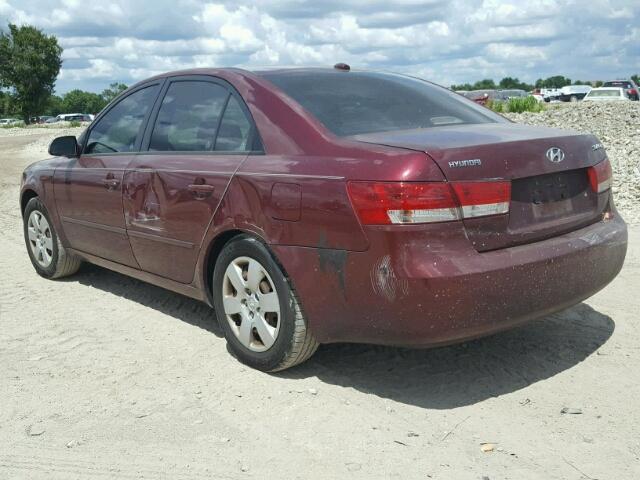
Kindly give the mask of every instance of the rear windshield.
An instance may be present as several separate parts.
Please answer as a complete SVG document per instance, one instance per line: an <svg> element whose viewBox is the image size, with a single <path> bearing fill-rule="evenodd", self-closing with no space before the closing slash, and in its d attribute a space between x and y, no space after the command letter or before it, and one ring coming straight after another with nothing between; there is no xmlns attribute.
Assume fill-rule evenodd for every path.
<svg viewBox="0 0 640 480"><path fill-rule="evenodd" d="M620 90L593 90L587 95L590 97L619 97L620 95Z"/></svg>
<svg viewBox="0 0 640 480"><path fill-rule="evenodd" d="M460 95L425 81L396 74L364 72L312 72L280 71L276 72L263 72L259 74L273 83L315 116L328 129L338 136L345 136L377 132L433 127L455 124L475 124L505 121L492 112L465 99Z"/></svg>
<svg viewBox="0 0 640 480"><path fill-rule="evenodd" d="M612 81L610 82L605 82L602 86L609 87L619 87L627 89L633 88L630 82L620 81Z"/></svg>

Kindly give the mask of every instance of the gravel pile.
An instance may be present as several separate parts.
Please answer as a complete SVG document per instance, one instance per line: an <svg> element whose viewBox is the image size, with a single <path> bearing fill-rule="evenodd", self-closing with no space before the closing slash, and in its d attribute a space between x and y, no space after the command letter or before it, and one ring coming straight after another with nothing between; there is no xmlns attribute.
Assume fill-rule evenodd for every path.
<svg viewBox="0 0 640 480"><path fill-rule="evenodd" d="M614 181L613 190L616 206L628 223L640 224L640 102L601 103L589 102L551 104L545 111L538 113L527 112L520 114L508 113L503 115L516 122L533 125L554 127L595 134L606 148L614 173Z"/></svg>

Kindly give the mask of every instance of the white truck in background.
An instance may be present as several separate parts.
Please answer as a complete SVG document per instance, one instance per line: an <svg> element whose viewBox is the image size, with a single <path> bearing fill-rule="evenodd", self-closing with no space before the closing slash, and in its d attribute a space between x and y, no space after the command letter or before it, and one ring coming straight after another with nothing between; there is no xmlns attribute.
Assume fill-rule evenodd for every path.
<svg viewBox="0 0 640 480"><path fill-rule="evenodd" d="M593 88L589 85L571 85L560 88L559 100L566 102L575 102L583 99L591 90Z"/></svg>

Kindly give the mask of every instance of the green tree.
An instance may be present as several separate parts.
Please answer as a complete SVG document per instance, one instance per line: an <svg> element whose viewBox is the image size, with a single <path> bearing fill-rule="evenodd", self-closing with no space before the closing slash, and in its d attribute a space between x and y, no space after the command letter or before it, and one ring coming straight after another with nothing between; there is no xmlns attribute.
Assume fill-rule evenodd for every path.
<svg viewBox="0 0 640 480"><path fill-rule="evenodd" d="M108 88L104 90L100 95L106 103L105 105L111 102L115 98L122 92L128 88L126 84L115 82L110 84Z"/></svg>
<svg viewBox="0 0 640 480"><path fill-rule="evenodd" d="M15 116L19 113L17 103L14 95L7 91L0 91L0 117L11 117Z"/></svg>
<svg viewBox="0 0 640 480"><path fill-rule="evenodd" d="M463 90L464 91L468 91L473 89L472 85L468 83L463 83L465 84L461 84L455 85L455 84L450 86L450 89L454 91L459 91Z"/></svg>
<svg viewBox="0 0 640 480"><path fill-rule="evenodd" d="M473 89L475 90L488 89L496 89L497 87L493 79L484 79L479 81L478 81L473 85Z"/></svg>
<svg viewBox="0 0 640 480"><path fill-rule="evenodd" d="M62 49L58 44L56 37L45 35L42 31L31 26L23 26L19 27L13 24L8 24L9 32L0 32L0 86L8 87L13 90L22 117L28 124L30 117L40 113L44 110L51 94L62 63L61 59Z"/></svg>
<svg viewBox="0 0 640 480"><path fill-rule="evenodd" d="M463 84L453 84L450 86L450 90L456 91L465 90L469 90L471 89L471 85L467 83Z"/></svg>
<svg viewBox="0 0 640 480"><path fill-rule="evenodd" d="M55 95L51 95L48 100L44 111L44 115L55 116L59 114L64 113L63 103L63 99L59 96Z"/></svg>
<svg viewBox="0 0 640 480"><path fill-rule="evenodd" d="M452 85L450 88L453 90L477 90L492 89L496 89L497 87L493 79L484 79L483 80L477 81L473 84L468 83L457 85Z"/></svg>
<svg viewBox="0 0 640 480"><path fill-rule="evenodd" d="M560 88L569 85L572 83L570 79L563 76L553 76L546 79L538 79L535 84L535 88Z"/></svg>
<svg viewBox="0 0 640 480"><path fill-rule="evenodd" d="M533 85L528 84L524 82L519 81L519 78L505 77L500 81L498 85L500 89L518 89L522 90L529 91L533 89Z"/></svg>
<svg viewBox="0 0 640 480"><path fill-rule="evenodd" d="M640 85L640 75L638 74L633 74L635 75L631 75L631 77L636 84L636 85Z"/></svg>
<svg viewBox="0 0 640 480"><path fill-rule="evenodd" d="M106 102L101 95L76 89L70 91L63 96L62 101L62 109L67 113L97 113L105 107Z"/></svg>

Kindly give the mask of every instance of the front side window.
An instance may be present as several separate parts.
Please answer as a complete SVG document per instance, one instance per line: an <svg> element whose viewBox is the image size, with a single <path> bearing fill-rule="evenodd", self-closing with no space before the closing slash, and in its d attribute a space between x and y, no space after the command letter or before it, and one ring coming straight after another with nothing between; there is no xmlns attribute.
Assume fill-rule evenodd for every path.
<svg viewBox="0 0 640 480"><path fill-rule="evenodd" d="M365 72L282 71L260 73L317 118L328 129L337 135L344 136L389 131L435 127L454 124L473 124L505 121L502 117L461 97L453 92L425 81L410 77L392 74Z"/></svg>
<svg viewBox="0 0 640 480"><path fill-rule="evenodd" d="M85 151L86 154L130 152L134 150L139 136L142 124L157 95L158 85L144 88L133 93L124 98L106 113L91 130Z"/></svg>
<svg viewBox="0 0 640 480"><path fill-rule="evenodd" d="M150 139L149 150L156 151L213 151L220 116L229 96L229 92L223 87L215 83L200 81L178 81L171 84L164 98Z"/></svg>

